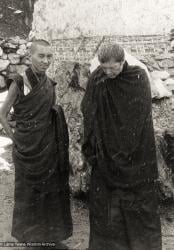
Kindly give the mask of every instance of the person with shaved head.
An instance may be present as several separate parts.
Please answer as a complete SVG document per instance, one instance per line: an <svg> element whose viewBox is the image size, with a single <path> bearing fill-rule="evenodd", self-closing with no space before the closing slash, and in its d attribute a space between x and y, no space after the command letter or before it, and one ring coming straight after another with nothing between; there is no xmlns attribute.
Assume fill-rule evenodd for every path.
<svg viewBox="0 0 174 250"><path fill-rule="evenodd" d="M89 210L90 212L90 229L89 250L161 250L161 231L156 190L158 175L152 115L151 94L149 80L145 70L137 66L130 66L125 59L125 53L123 48L118 44L104 44L100 49L98 53L98 59L100 64L94 72L90 76L82 103L82 111L84 119L84 139L82 147L83 154L88 164L92 168L90 188Z"/></svg>
<svg viewBox="0 0 174 250"><path fill-rule="evenodd" d="M15 167L15 181L14 206L12 228L12 236L16 238L19 242L23 242L32 249L45 249L46 246L51 248L62 249L68 248L60 242L72 236L72 221L70 209L69 188L69 163L68 140L68 132L63 110L60 105L55 105L56 101L55 88L56 83L46 75L46 71L50 65L53 56L50 44L46 41L41 39L33 41L30 49L31 55L31 66L21 75L16 73L9 75L7 82L7 86L9 90L6 100L0 111L0 120L7 134L13 140L13 159ZM13 132L8 122L7 116L13 106L16 126Z"/></svg>

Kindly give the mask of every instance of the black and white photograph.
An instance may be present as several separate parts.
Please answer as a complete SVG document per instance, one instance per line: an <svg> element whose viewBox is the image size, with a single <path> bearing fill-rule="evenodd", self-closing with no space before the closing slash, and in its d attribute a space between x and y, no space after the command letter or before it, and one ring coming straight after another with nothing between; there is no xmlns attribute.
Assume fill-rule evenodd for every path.
<svg viewBox="0 0 174 250"><path fill-rule="evenodd" d="M174 250L174 0L19 0L0 0L0 250L170 250Z"/></svg>

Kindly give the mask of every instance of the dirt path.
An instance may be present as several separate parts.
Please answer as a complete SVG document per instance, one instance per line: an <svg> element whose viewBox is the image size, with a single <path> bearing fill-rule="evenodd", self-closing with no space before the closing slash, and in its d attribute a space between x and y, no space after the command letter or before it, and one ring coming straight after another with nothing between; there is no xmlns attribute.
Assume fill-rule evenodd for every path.
<svg viewBox="0 0 174 250"><path fill-rule="evenodd" d="M5 243L15 242L15 239L11 237L10 233L11 231L12 216L13 208L14 175L14 167L12 163L11 154L11 145L4 147L0 144L0 205L0 250L17 250L22 248L17 247L13 247L3 246L4 242ZM86 250L88 246L89 228L88 215L88 211L87 206L83 202L73 199L72 200L72 209L73 221L74 229L73 236L66 241L66 243L70 249ZM163 238L163 250L174 250L174 205L170 205L161 208L161 215Z"/></svg>

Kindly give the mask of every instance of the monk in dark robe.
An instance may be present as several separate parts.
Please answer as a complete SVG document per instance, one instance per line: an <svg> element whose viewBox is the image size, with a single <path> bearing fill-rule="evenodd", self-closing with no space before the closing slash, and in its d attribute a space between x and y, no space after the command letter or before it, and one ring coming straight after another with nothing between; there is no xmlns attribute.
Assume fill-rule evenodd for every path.
<svg viewBox="0 0 174 250"><path fill-rule="evenodd" d="M68 131L63 111L60 105L55 105L55 87L56 83L49 78L45 73L51 62L52 58L51 48L48 42L44 40L35 40L31 46L31 66L25 71L23 75L15 74L10 75L8 79L7 84L9 91L5 102L0 111L0 120L6 132L13 141L14 145L13 150L13 159L15 167L15 183L14 206L12 228L12 236L16 238L19 242L25 242L28 247L34 246L37 249L48 247L53 248L54 244L56 249L68 249L61 242L72 235L72 221L70 209L69 184L69 164L68 141ZM7 121L7 116L12 106L14 109L14 114L16 125L14 134ZM31 246L31 242L37 244Z"/></svg>
<svg viewBox="0 0 174 250"><path fill-rule="evenodd" d="M89 79L85 95L82 101L82 111L84 119L84 142L82 147L82 151L86 160L92 168L90 188L90 229L89 250L161 250L161 231L156 190L158 176L154 134L152 117L151 94L149 80L144 70L137 66L129 66L125 60L124 49L117 44L109 44L102 47L99 51L98 57L100 64L98 68L93 72Z"/></svg>

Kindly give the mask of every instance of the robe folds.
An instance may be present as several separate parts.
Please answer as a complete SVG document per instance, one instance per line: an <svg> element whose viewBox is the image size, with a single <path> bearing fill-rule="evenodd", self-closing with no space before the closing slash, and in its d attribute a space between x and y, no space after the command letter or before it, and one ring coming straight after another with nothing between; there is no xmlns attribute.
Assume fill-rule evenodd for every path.
<svg viewBox="0 0 174 250"><path fill-rule="evenodd" d="M154 134L152 117L151 94L149 80L144 70L136 66L130 66L125 61L122 72L116 78L111 79L106 76L100 66L94 71L89 79L84 97L81 105L84 121L84 139L82 147L82 151L86 160L92 167L90 190L89 208L90 212L90 229L89 250L161 250L161 231L156 190L158 175Z"/></svg>
<svg viewBox="0 0 174 250"><path fill-rule="evenodd" d="M89 163L97 165L99 171L109 187L125 187L134 186L145 181L152 181L158 178L155 143L152 116L152 112L150 86L147 76L144 70L136 66L130 66L125 62L123 70L115 79L110 79L105 75L100 67L95 70L89 80L84 98L81 106L84 119L84 142L82 148L83 153Z"/></svg>
<svg viewBox="0 0 174 250"><path fill-rule="evenodd" d="M12 154L15 167L15 182L14 205L12 229L12 234L19 242L58 242L72 236L72 221L70 209L69 176L69 166L68 147L69 147L67 126L62 108L58 105L54 105L55 101L55 92L54 87L55 83L45 75L36 75L30 68L26 70L25 74L32 88L28 94L24 96L24 82L22 76L14 74L9 77L7 83L8 87L12 81L16 82L18 89L18 97L13 107L16 124L14 135L16 144L14 145Z"/></svg>

